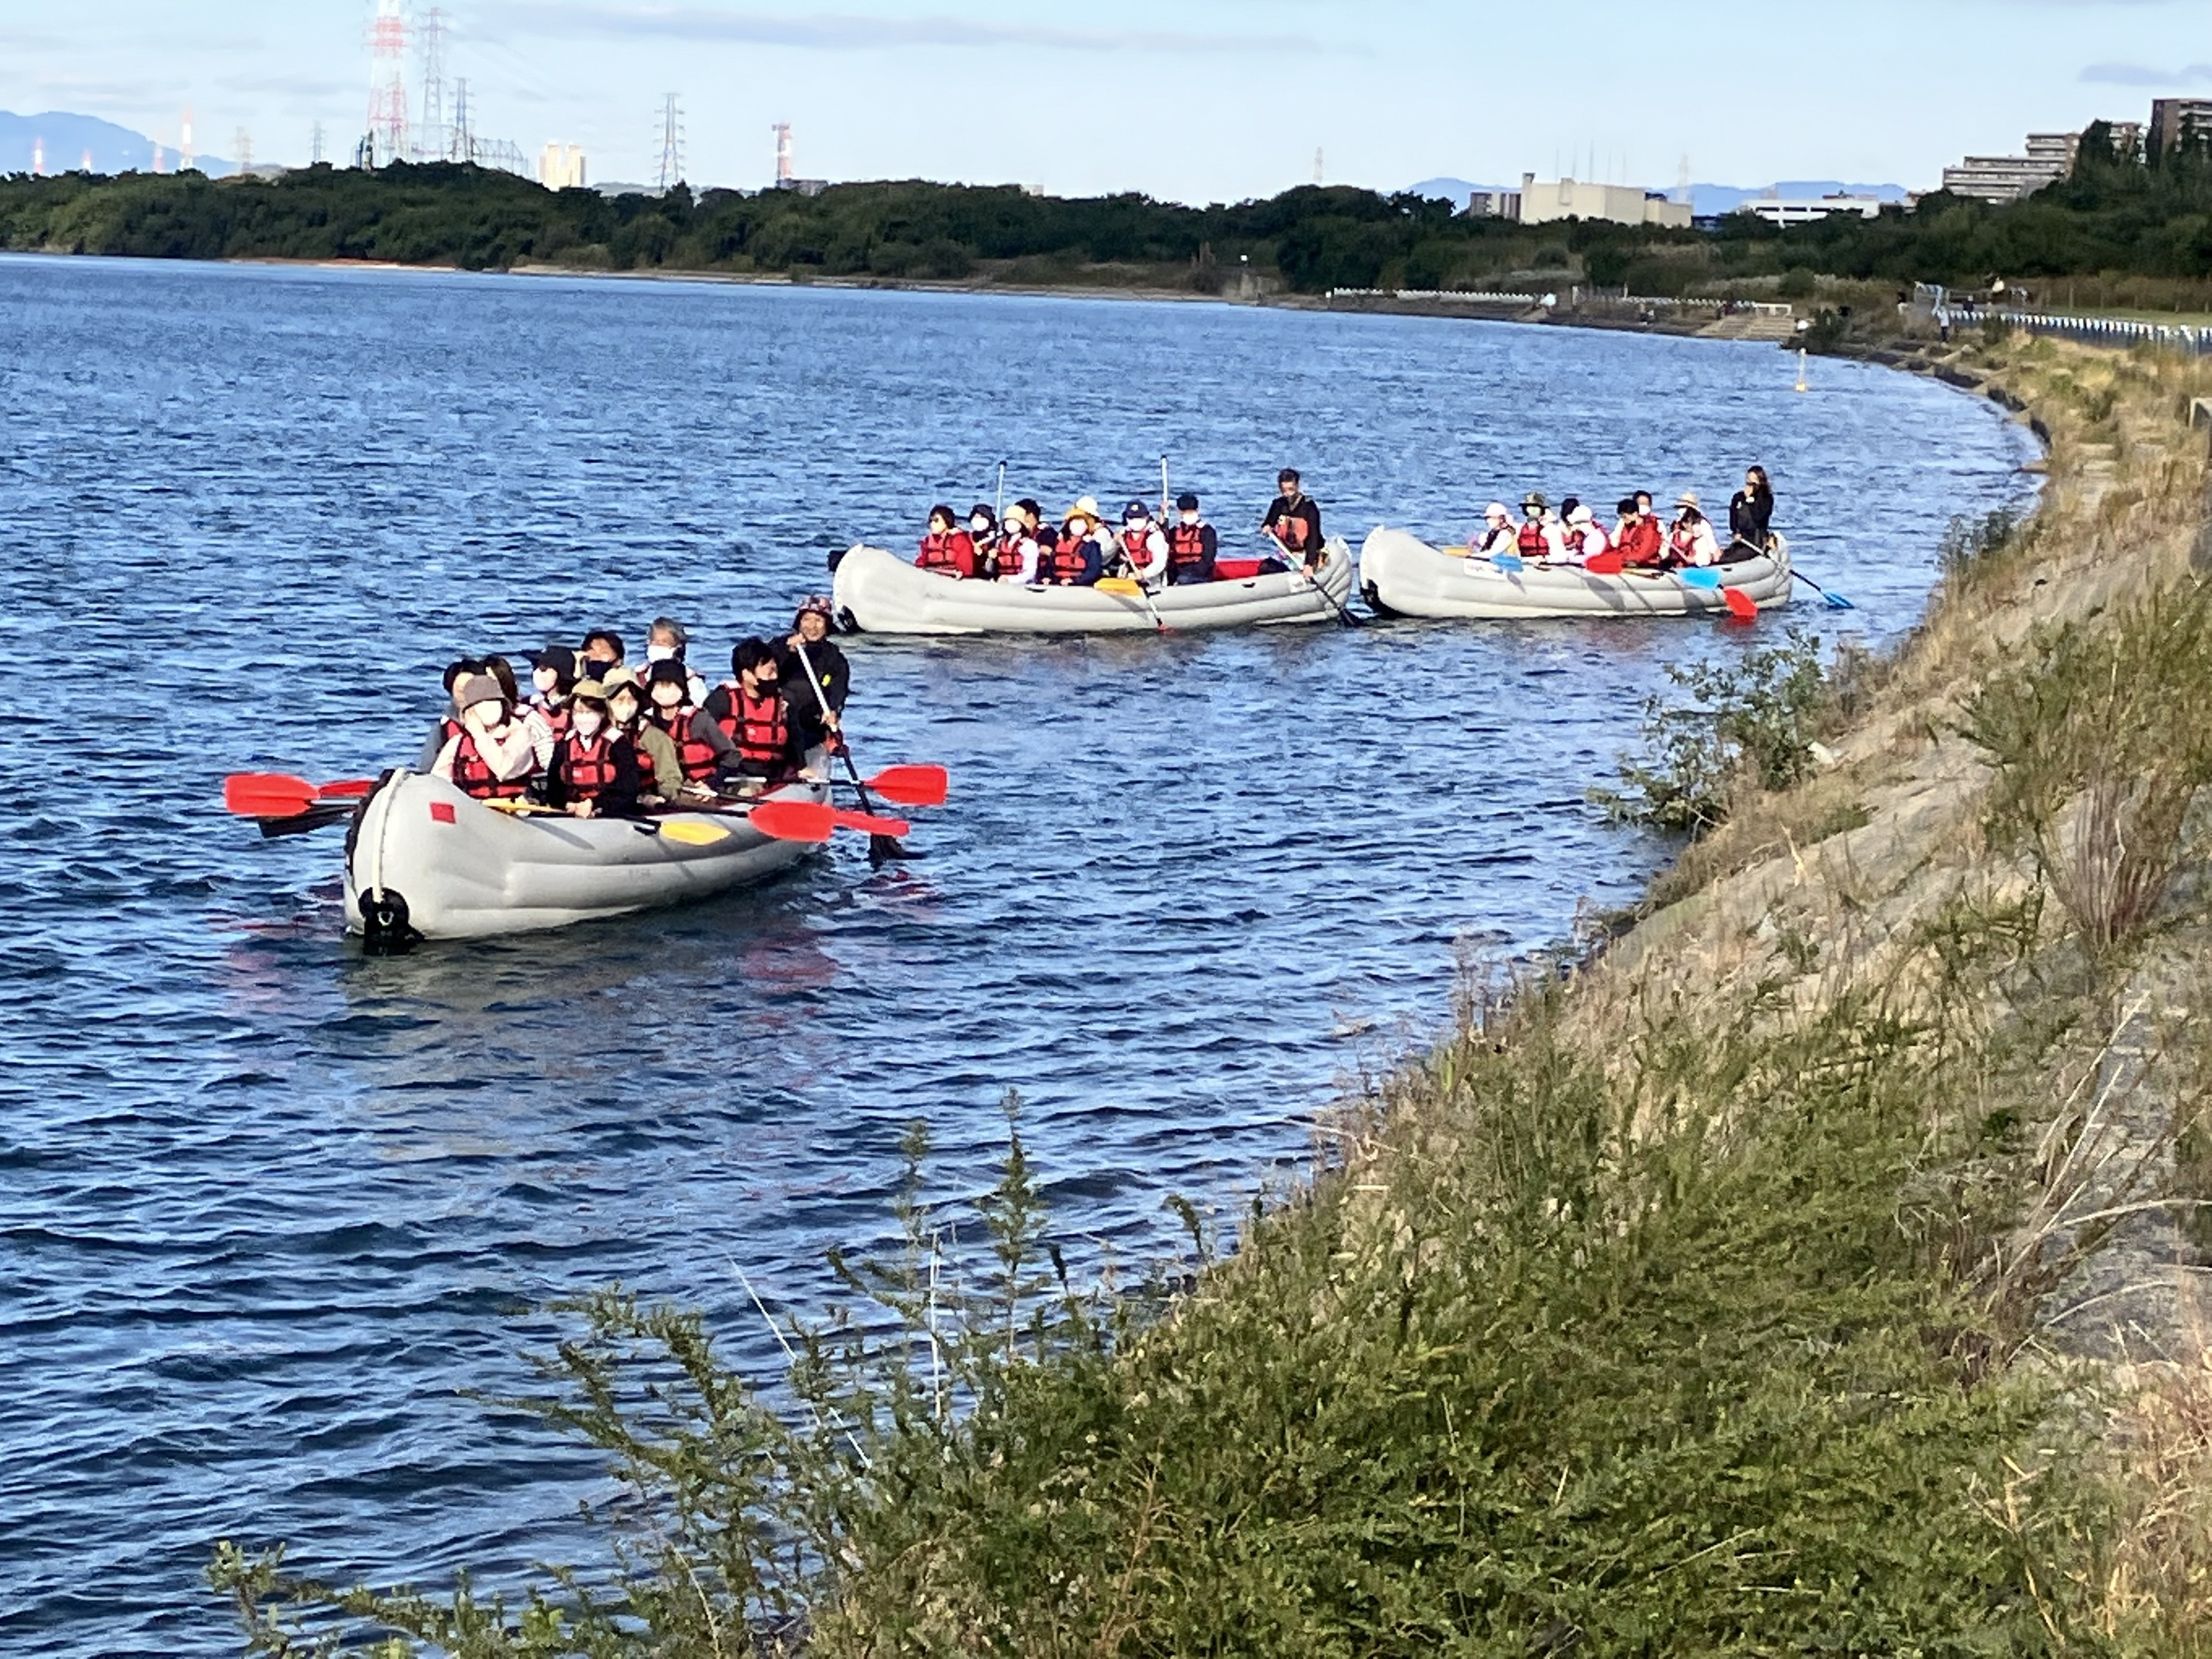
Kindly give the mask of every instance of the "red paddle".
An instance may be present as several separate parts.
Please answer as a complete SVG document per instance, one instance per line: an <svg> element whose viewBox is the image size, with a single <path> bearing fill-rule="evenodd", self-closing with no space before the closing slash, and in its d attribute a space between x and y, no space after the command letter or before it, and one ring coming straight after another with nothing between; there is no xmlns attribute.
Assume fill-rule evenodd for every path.
<svg viewBox="0 0 2212 1659"><path fill-rule="evenodd" d="M1603 575L1616 575L1622 573L1624 567L1624 556L1617 550L1607 550L1585 561L1583 568L1588 573Z"/></svg>
<svg viewBox="0 0 2212 1659"><path fill-rule="evenodd" d="M287 775L250 773L228 775L224 781L224 800L227 810L237 815L261 817L289 817L304 811L321 800L361 799L374 788L374 780L343 780L319 786L302 778Z"/></svg>
<svg viewBox="0 0 2212 1659"><path fill-rule="evenodd" d="M883 835L901 839L911 833L911 825L903 820L878 816L848 809L833 809L833 821L836 827L858 830L872 835Z"/></svg>
<svg viewBox="0 0 2212 1659"><path fill-rule="evenodd" d="M1730 615L1738 620L1746 622L1755 621L1759 614L1759 607L1747 593L1737 587L1724 587L1721 590L1723 602Z"/></svg>
<svg viewBox="0 0 2212 1659"><path fill-rule="evenodd" d="M947 798L950 780L945 768L938 765L902 764L888 767L867 781L866 787L890 800L907 805L933 806L944 805Z"/></svg>
<svg viewBox="0 0 2212 1659"><path fill-rule="evenodd" d="M826 842L831 838L835 826L835 813L828 805L801 801L767 801L753 806L746 815L753 827L773 838L810 842Z"/></svg>

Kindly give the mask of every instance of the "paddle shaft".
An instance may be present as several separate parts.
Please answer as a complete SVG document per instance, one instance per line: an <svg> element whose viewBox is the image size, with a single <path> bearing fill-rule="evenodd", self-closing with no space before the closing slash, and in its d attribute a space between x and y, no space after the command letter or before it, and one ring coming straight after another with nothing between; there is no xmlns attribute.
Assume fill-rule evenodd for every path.
<svg viewBox="0 0 2212 1659"><path fill-rule="evenodd" d="M840 730L830 732L836 742L836 752L857 794L862 811L874 817L875 806ZM793 635L794 649L817 706L825 720L838 718L829 704L819 678L813 670L803 635ZM910 856L896 838L885 835L872 835L870 841L871 862L878 866L889 860Z"/></svg>
<svg viewBox="0 0 2212 1659"><path fill-rule="evenodd" d="M1359 619L1329 593L1320 574L1329 558L1325 541L1322 545L1321 562L1307 573L1307 580L1334 611L1343 627L1354 629L1360 626ZM1290 550L1273 533L1263 527L1256 533L1281 553L1287 555Z"/></svg>

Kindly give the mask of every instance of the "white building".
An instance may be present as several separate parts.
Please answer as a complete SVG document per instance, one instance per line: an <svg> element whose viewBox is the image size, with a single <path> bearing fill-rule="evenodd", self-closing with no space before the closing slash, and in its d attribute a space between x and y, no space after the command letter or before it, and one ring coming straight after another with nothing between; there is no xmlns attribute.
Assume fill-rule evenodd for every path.
<svg viewBox="0 0 2212 1659"><path fill-rule="evenodd" d="M2026 155L1967 156L1959 165L1943 169L1942 189L1952 195L1973 197L1999 205L2015 202L2070 175L2078 150L2079 134L2028 134Z"/></svg>
<svg viewBox="0 0 2212 1659"><path fill-rule="evenodd" d="M1572 219L1686 229L1692 226L1692 209L1687 204L1671 202L1663 195L1638 187L1606 185L1568 179L1541 183L1530 173L1524 175L1520 198L1520 222L1534 225Z"/></svg>
<svg viewBox="0 0 2212 1659"><path fill-rule="evenodd" d="M538 181L548 190L586 188L586 155L580 146L549 142L542 149L538 166Z"/></svg>
<svg viewBox="0 0 2212 1659"><path fill-rule="evenodd" d="M1740 210L1778 226L1800 225L1814 222L1833 216L1854 214L1869 219L1878 217L1882 203L1880 198L1838 193L1818 198L1795 199L1768 198L1753 199L1743 204Z"/></svg>

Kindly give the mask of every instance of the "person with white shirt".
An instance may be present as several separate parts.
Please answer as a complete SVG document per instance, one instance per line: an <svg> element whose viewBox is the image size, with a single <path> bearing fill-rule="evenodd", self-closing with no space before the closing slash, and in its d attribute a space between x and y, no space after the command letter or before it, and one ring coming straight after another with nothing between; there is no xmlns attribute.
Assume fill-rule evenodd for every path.
<svg viewBox="0 0 2212 1659"><path fill-rule="evenodd" d="M1711 523L1702 515L1700 499L1694 491L1685 490L1674 503L1679 515L1668 534L1668 550L1670 565L1705 567L1717 563L1720 557L1720 548Z"/></svg>
<svg viewBox="0 0 2212 1659"><path fill-rule="evenodd" d="M993 555L994 572L999 581L1019 586L1037 583L1040 550L1037 537L1041 506L1024 499L1008 506L1000 526L1000 536Z"/></svg>
<svg viewBox="0 0 2212 1659"><path fill-rule="evenodd" d="M1569 514L1564 538L1567 551L1571 557L1587 565L1592 559L1610 550L1611 544L1604 529L1595 521L1595 515L1588 506L1577 504Z"/></svg>
<svg viewBox="0 0 2212 1659"><path fill-rule="evenodd" d="M1144 502L1132 501L1124 510L1123 526L1116 543L1120 562L1127 568L1127 573L1146 586L1154 586L1168 568L1170 555L1168 541Z"/></svg>
<svg viewBox="0 0 2212 1659"><path fill-rule="evenodd" d="M477 674L461 681L453 697L459 711L459 728L441 746L432 768L434 775L454 784L476 799L520 799L537 766L532 736L524 723L513 719L497 681L487 674Z"/></svg>

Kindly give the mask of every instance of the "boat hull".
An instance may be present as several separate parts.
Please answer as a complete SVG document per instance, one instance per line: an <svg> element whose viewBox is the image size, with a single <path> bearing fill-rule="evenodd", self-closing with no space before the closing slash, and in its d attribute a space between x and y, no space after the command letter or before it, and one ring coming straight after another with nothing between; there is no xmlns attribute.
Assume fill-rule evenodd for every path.
<svg viewBox="0 0 2212 1659"><path fill-rule="evenodd" d="M1677 574L1602 575L1572 566L1530 566L1511 574L1483 559L1449 554L1403 531L1380 526L1367 538L1360 554L1360 585L1370 605L1385 612L1419 617L1487 619L1612 617L1638 617L1725 614L1727 603L1719 589L1695 587ZM1773 554L1715 568L1726 586L1741 590L1763 610L1788 603L1791 584L1787 543L1778 536Z"/></svg>
<svg viewBox="0 0 2212 1659"><path fill-rule="evenodd" d="M1333 622L1350 597L1354 571L1351 549L1342 538L1333 538L1316 583L1299 574L1285 573L1164 588L1152 596L1150 610L1139 597L1091 588L1034 586L953 578L921 569L886 550L856 545L840 559L835 578L835 601L842 616L859 631L925 635L996 634L1065 635L1149 632L1157 629L1152 611L1172 630L1190 631Z"/></svg>
<svg viewBox="0 0 2212 1659"><path fill-rule="evenodd" d="M399 769L387 775L363 804L349 832L344 888L349 932L367 934L373 947L404 949L416 939L465 939L534 931L701 899L787 870L812 850L812 845L767 837L738 813L680 812L657 820L581 819L559 815L519 817L492 809L434 776ZM671 820L720 826L732 833L711 846L690 846L657 834L649 823ZM827 785L799 783L774 793L772 799L828 800Z"/></svg>

